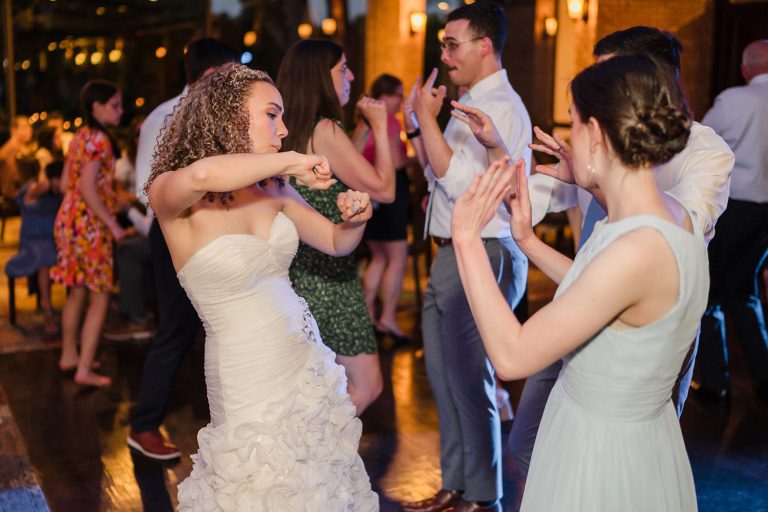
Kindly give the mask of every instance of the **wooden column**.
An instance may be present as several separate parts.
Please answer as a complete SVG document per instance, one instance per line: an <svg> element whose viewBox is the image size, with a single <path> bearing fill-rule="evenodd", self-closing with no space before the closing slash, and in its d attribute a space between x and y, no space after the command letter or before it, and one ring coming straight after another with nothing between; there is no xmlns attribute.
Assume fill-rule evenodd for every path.
<svg viewBox="0 0 768 512"><path fill-rule="evenodd" d="M9 120L12 121L16 114L16 99L15 76L15 71L14 67L15 63L13 33L13 9L11 0L3 0L3 27L5 52L4 57L6 65L3 71L5 76Z"/></svg>

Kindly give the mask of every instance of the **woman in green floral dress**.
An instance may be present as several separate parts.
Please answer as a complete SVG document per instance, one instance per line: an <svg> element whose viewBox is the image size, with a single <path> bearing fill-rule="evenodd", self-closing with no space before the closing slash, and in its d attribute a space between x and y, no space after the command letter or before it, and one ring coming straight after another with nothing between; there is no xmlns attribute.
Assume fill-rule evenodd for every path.
<svg viewBox="0 0 768 512"><path fill-rule="evenodd" d="M370 126L375 140L375 164L371 165L360 153L346 134L340 122L342 114L341 107L349 101L350 84L354 76L347 66L346 58L341 47L332 41L302 40L291 47L284 57L278 76L278 89L282 92L285 108L284 120L290 133L283 142L283 149L325 155L338 182L328 190L311 190L300 186L296 189L312 206L334 222L339 222L335 199L339 193L351 188L369 193L372 200L384 203L393 202L395 193L395 174L388 142L386 108L382 102L366 97L357 102L358 110ZM365 304L362 286L358 277L354 257L330 258L301 243L291 269L291 277L297 293L306 299L317 322L322 339L337 355L337 362L345 367L348 379L348 392L359 414L381 393L382 383L376 341Z"/></svg>

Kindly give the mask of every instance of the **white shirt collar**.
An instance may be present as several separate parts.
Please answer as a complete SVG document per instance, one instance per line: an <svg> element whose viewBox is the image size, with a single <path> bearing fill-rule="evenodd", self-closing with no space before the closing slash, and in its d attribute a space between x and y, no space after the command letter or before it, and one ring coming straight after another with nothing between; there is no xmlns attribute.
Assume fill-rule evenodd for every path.
<svg viewBox="0 0 768 512"><path fill-rule="evenodd" d="M493 89L508 82L506 71L503 68L487 76L475 84L467 93L472 99L477 100Z"/></svg>

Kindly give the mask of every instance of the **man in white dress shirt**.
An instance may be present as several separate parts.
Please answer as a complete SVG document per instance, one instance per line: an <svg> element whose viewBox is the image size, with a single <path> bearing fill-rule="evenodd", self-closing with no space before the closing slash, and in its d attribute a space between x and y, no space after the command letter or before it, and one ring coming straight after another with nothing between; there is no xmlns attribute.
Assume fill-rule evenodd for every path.
<svg viewBox="0 0 768 512"><path fill-rule="evenodd" d="M755 388L759 396L768 399L768 332L760 299L758 294L760 274L768 251L768 40L758 40L747 46L743 53L741 68L747 85L727 89L718 96L702 122L713 129L726 141L735 154L728 207L718 221L716 235L709 246L710 278L711 282L709 304L702 323L696 374L693 389L704 396L725 399L729 393L729 377L725 330L725 311L730 315L736 338L742 343L750 371L756 383Z"/></svg>
<svg viewBox="0 0 768 512"><path fill-rule="evenodd" d="M434 496L421 501L402 504L405 511L473 510L497 512L502 493L500 425L496 402L494 371L488 359L461 284L451 240L451 215L455 201L468 187L476 174L485 171L489 164L486 148L479 143L465 123L452 119L442 134L436 120L445 95L445 87L433 90L434 72L414 98L414 110L419 123L421 136L415 145L429 164L424 170L432 193L427 214L429 234L438 247L424 301L422 320L426 364L428 375L437 406L440 430L442 489ZM513 90L501 65L501 54L507 31L506 14L496 2L479 2L457 8L449 14L443 41L441 58L453 83L467 90L458 101L489 113L513 158L523 158L530 165L531 122L519 95ZM482 236L500 288L513 308L518 303L524 291L527 277L527 259L511 239L508 213L501 206L495 217L484 229Z"/></svg>
<svg viewBox="0 0 768 512"><path fill-rule="evenodd" d="M130 418L131 428L127 441L128 445L147 457L158 460L166 460L178 458L181 454L176 446L162 435L160 427L165 415L178 368L193 345L201 327L198 316L177 278L169 252L158 223L155 219L151 225L148 236L156 286L159 322L157 331L148 349L138 397ZM182 94L163 103L150 113L142 125L136 159L136 196L146 204L147 197L143 189L150 175L157 141L166 119L187 90L186 86ZM216 39L204 38L189 43L184 58L185 71L188 85L196 81L210 70L220 65L240 61L240 54L232 47Z"/></svg>
<svg viewBox="0 0 768 512"><path fill-rule="evenodd" d="M715 224L727 205L730 173L735 159L726 143L710 128L694 121L686 148L669 162L657 168L657 178L660 188L676 198L694 213L694 220L702 226L707 242L713 238ZM534 443L545 405L562 366L560 361L527 378L508 440L510 453L514 458L509 470L520 469L523 482L529 466ZM557 173L540 164L535 170L543 172L531 177L529 184L532 194L533 218L541 218L548 211L563 211L578 204L585 216L580 245L588 238L596 222L607 215L592 194L574 185L552 179ZM671 34L652 27L637 26L605 36L595 45L594 54L598 61L615 55L644 53L672 66L679 76L681 44ZM695 343L682 371L678 388L672 393L680 415L687 395L695 354ZM566 162L565 143L539 132L544 144L534 146L561 158L561 165ZM559 174L568 179L569 170L564 173L560 169Z"/></svg>

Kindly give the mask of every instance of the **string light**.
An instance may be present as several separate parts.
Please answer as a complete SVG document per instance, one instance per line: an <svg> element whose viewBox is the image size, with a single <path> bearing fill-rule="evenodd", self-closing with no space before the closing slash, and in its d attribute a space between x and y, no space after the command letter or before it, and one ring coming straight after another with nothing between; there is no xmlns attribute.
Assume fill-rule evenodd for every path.
<svg viewBox="0 0 768 512"><path fill-rule="evenodd" d="M167 50L164 46L159 46L155 51L155 57L159 59L163 59L167 54Z"/></svg>

